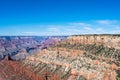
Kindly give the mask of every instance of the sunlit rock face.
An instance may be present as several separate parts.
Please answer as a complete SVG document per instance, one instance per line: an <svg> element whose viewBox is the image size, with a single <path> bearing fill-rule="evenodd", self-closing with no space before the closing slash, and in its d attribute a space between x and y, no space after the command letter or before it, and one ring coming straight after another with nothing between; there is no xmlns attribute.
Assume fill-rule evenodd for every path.
<svg viewBox="0 0 120 80"><path fill-rule="evenodd" d="M119 34L117 35L118 34L114 35L110 34L112 35L88 35L74 36L68 37L69 41L70 39L72 43L72 39L75 43L90 44L100 44L101 45L102 44L107 47L113 47L117 49L120 49L120 44L119 46L120 42L120 35Z"/></svg>
<svg viewBox="0 0 120 80"><path fill-rule="evenodd" d="M39 75L46 70L51 74L48 74L48 76L55 74L61 80L117 80L115 79L119 78L120 72L119 73L120 65L120 51L119 47L120 43L119 44L120 38L119 40L120 36L118 35L83 35L81 36L73 36L67 37L67 39L63 41L59 42L52 46L46 49L41 51L40 53L27 57L27 59L23 61L23 64L28 65L34 70L35 70L35 73L39 74ZM111 37L111 42L109 42L111 45L108 44L108 41ZM51 77L48 78L51 79ZM97 38L94 38L95 37ZM36 66L33 66L34 65Z"/></svg>
<svg viewBox="0 0 120 80"><path fill-rule="evenodd" d="M23 44L18 47L17 45L17 49L14 52L16 53L10 53L9 51L10 54L6 56L2 55L0 56L2 59L5 58L4 60L1 60L0 65L0 70L2 70L2 72L7 71L4 73L0 73L0 80L14 80L12 79L19 80L22 76L22 80L71 80L115 80L120 78L120 42L120 35L77 35L79 36L59 37L44 37L44 39L38 38L38 37L34 39L30 38L31 39L26 39L29 37L23 38L16 38L19 39L23 39L25 40L21 42L25 44ZM27 40L32 40L32 45L23 42L29 41ZM4 37L2 44L6 42ZM8 68L4 67L6 66L10 66ZM12 41L12 40L8 38L8 40ZM6 54L3 49L2 51ZM11 72L12 76L9 74ZM25 43L26 44L28 45L26 47ZM12 49L9 50L12 52Z"/></svg>

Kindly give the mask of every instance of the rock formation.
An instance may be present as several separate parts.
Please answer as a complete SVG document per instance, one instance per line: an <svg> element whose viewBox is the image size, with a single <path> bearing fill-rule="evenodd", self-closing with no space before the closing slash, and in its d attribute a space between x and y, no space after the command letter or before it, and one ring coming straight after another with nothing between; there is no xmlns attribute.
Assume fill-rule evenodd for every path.
<svg viewBox="0 0 120 80"><path fill-rule="evenodd" d="M10 60L5 59L0 62L0 71L1 69L2 73L0 73L0 80L13 80L13 78L15 78L14 80L19 80L20 78L27 80L116 80L120 79L120 35L79 35L77 36L71 36L67 37L67 39L61 41L61 39L59 40L54 38L54 40L50 38L51 39L41 41L40 44L33 47L28 47L25 49L23 48L18 51L13 57L16 60L16 58L22 55L24 55L24 56L29 53L33 53L35 54L29 55L28 54L24 60L20 59L20 61L8 61ZM5 71L11 72L11 75L15 75L16 76L10 76L10 74ZM44 49L39 51L34 51L36 48L36 50L40 49ZM9 68L3 67L7 65ZM45 47L40 47L43 46ZM1 56L4 57L6 56Z"/></svg>

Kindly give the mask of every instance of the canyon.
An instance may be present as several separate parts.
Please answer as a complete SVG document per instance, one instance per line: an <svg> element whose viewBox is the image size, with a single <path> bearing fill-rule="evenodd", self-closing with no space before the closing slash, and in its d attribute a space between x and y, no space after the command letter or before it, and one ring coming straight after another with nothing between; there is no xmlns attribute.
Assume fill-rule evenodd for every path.
<svg viewBox="0 0 120 80"><path fill-rule="evenodd" d="M109 34L102 34L100 35L96 34L90 35L79 35L55 37L45 37L42 39L39 37L15 37L11 39L9 38L11 37L1 37L0 40L0 68L0 80L119 80L120 78L120 35L118 34L113 34L115 35Z"/></svg>

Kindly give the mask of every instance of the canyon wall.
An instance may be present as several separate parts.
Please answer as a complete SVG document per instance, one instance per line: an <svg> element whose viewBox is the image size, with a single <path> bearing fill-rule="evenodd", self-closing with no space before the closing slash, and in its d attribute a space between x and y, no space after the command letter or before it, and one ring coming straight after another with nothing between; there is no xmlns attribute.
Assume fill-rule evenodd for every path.
<svg viewBox="0 0 120 80"><path fill-rule="evenodd" d="M6 75L10 75L8 73L0 74L2 80L6 80L9 78L16 78L16 80L20 79L20 77L23 76L22 78L26 80L119 80L120 78L120 35L79 35L77 36L71 36L67 37L67 39L61 41L57 41L55 44L48 47L39 52L36 53L32 55L27 56L25 60L17 61L18 62L13 61L9 62L6 60L1 63L0 64L2 66L7 66L5 65L11 66L9 69L14 72L11 74L15 75L14 73L21 76L17 76L15 77L10 76L6 77ZM7 70L9 72L7 69L7 68L2 67L1 69L3 68L4 71L3 72ZM49 42L49 41L43 42L45 44ZM21 52L25 51L24 49L19 52ZM20 74L18 74L16 73L19 72L20 70ZM11 80L13 79L8 79ZM14 66L14 70L13 68Z"/></svg>
<svg viewBox="0 0 120 80"><path fill-rule="evenodd" d="M36 73L40 75L46 70L50 73L48 74L46 75L49 76L49 80L52 80L50 76L50 75L52 76L55 74L57 78L58 78L61 80L115 80L120 78L120 51L119 47L120 43L119 44L120 38L120 36L116 35L81 35L79 36L71 36L67 38L67 39L52 46L46 49L35 55L27 57L27 59L22 63L26 65L28 65L29 64ZM33 66L32 65L36 64L37 65ZM55 80L57 80L56 78Z"/></svg>
<svg viewBox="0 0 120 80"><path fill-rule="evenodd" d="M97 44L101 45L101 44L108 47L113 48L120 49L120 35L82 35L78 36L72 36L68 37L68 40L72 43L73 40L73 43L77 43L88 44Z"/></svg>

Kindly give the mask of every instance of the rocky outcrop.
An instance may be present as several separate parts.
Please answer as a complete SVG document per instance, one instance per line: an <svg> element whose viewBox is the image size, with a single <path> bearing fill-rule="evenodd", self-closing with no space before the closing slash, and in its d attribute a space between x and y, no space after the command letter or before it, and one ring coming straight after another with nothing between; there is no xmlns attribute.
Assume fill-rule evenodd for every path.
<svg viewBox="0 0 120 80"><path fill-rule="evenodd" d="M120 44L119 46L120 42L120 34L116 35L118 34L114 35L111 34L111 35L110 35L110 34L108 35L84 35L76 36L72 36L68 37L68 39L70 42L71 43L76 43L89 44L97 44L101 45L101 44L107 47L113 48L120 49Z"/></svg>
<svg viewBox="0 0 120 80"><path fill-rule="evenodd" d="M32 69L27 66L22 65L24 64L19 64L22 62L18 61L12 61L8 59L8 56L6 56L6 58L0 62L0 80L42 80L44 79L40 76L35 75L32 71L29 71Z"/></svg>
<svg viewBox="0 0 120 80"><path fill-rule="evenodd" d="M24 60L28 56L35 54L40 53L40 51L47 48L48 47L53 45L59 41L63 40L63 39L67 37L61 37L57 36L59 37L0 37L0 48L1 46L0 51L0 80L44 80L47 78L44 76L42 76L35 74L31 67L28 65L23 64ZM53 75L56 77L51 78L53 79L57 79L56 75ZM45 74L47 73L44 70Z"/></svg>
<svg viewBox="0 0 120 80"><path fill-rule="evenodd" d="M65 41L61 42L59 42L55 45L46 49L39 53L35 55L27 57L28 58L21 63L27 65L31 65L32 69L36 71L36 74L40 74L41 73L45 70L48 69L48 70L51 74L48 75L48 76L52 74L57 74L58 77L59 75L59 79L66 80L117 80L115 79L119 78L120 60L120 51L119 46L116 46L119 45L120 45L118 42L119 42L119 36L113 35L97 35L97 40L95 39L94 41L94 35L86 35L82 36L74 36L68 37ZM107 43L108 38L111 38L112 46L108 46ZM82 39L86 37L89 39ZM82 42L82 41L86 41L87 42ZM114 44L118 44L116 45L112 45ZM104 37L104 41L103 39ZM36 66L33 66L34 65ZM41 67L42 66L44 67Z"/></svg>
<svg viewBox="0 0 120 80"><path fill-rule="evenodd" d="M56 41L55 37L54 40L50 38L51 39L44 39L46 40L40 42L41 44L32 47L28 47L25 49L23 48L18 51L19 54L14 54L13 57L15 59L19 57L19 56L26 55L26 53L30 53L33 55L28 55L26 59L22 60L19 58L22 61L10 61L10 62L2 60L2 63L0 63L1 66L6 65L10 66L9 69L11 70L6 70L8 69L4 67L0 67L3 72L6 71L11 71L15 72L11 74L16 75L14 74L18 75L15 77L11 76L5 77L6 75L10 75L6 72L4 73L0 73L0 78L2 78L2 80L8 80L6 79L12 80L14 77L16 80L20 79L20 76L22 76L22 80L68 80L115 80L120 78L120 42L120 36L118 35L82 35L78 36L71 36L64 40L59 39L61 40ZM19 74L16 72L20 72L20 74ZM1 56L4 57L6 56ZM9 55L8 58L9 60ZM15 66L20 66L18 67ZM39 50L40 48L40 52ZM14 69L13 67L14 65Z"/></svg>

